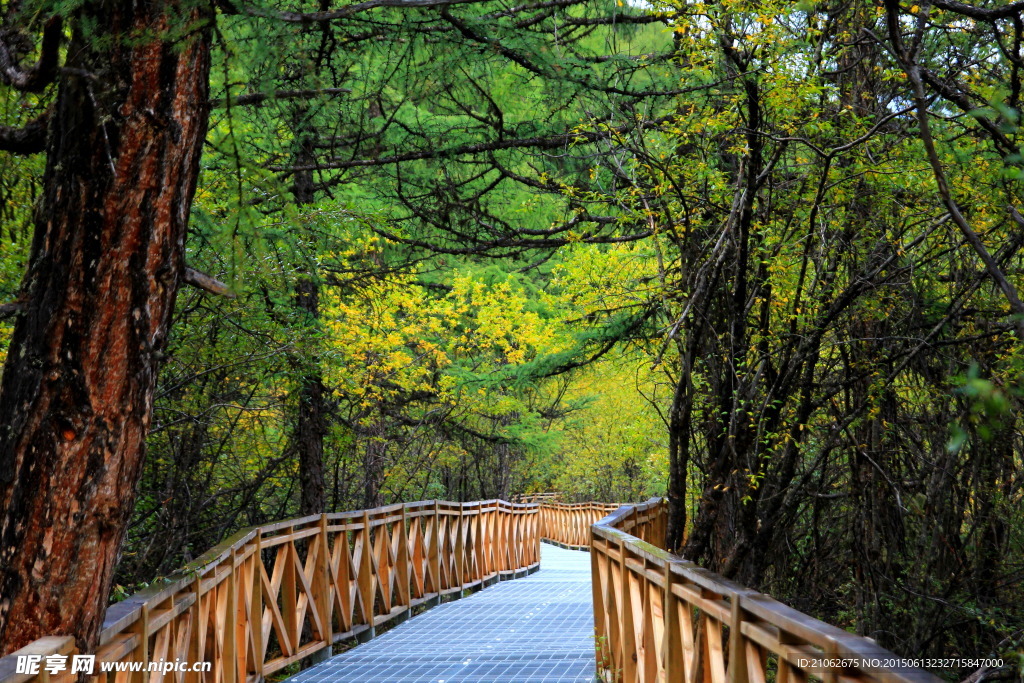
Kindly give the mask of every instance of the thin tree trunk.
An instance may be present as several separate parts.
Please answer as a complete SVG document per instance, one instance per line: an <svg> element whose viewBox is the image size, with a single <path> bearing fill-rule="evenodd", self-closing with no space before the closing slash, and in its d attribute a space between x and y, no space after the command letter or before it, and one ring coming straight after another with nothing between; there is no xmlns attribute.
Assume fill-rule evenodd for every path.
<svg viewBox="0 0 1024 683"><path fill-rule="evenodd" d="M324 464L324 440L326 432L326 422L325 389L319 367L315 363L302 371L295 439L299 457L300 493L300 510L302 515L316 514L326 511ZM312 278L302 278L296 286L296 302L299 308L315 320L319 314L319 288Z"/></svg>
<svg viewBox="0 0 1024 683"><path fill-rule="evenodd" d="M666 548L675 551L681 550L684 543L687 518L686 498L690 448L690 436L692 417L692 398L690 390L691 374L691 366L687 358L676 384L669 420L669 466L668 503L668 522L666 534Z"/></svg>
<svg viewBox="0 0 1024 683"><path fill-rule="evenodd" d="M300 511L302 515L316 514L326 511L324 464L324 440L326 433L326 416L325 391L318 357L307 360L297 359L301 370L295 442L299 457L300 493ZM315 274L301 276L296 286L295 303L305 317L305 324L316 326L319 320L319 285ZM313 173L309 170L296 172L293 190L296 202L300 207L312 204L314 200ZM314 162L310 142L303 140L296 158L298 166L307 166ZM297 116L296 128L301 125L301 116Z"/></svg>
<svg viewBox="0 0 1024 683"><path fill-rule="evenodd" d="M71 20L72 34L49 133L43 196L37 214L29 269L22 286L23 312L17 317L0 391L0 656L45 635L71 634L84 652L96 645L123 534L134 504L159 364L184 268L184 241L206 127L210 38L205 11L192 4L186 12L172 4L119 2L86 4Z"/></svg>
<svg viewBox="0 0 1024 683"><path fill-rule="evenodd" d="M378 416L372 425L367 429L363 468L364 478L364 485L363 508L374 508L383 505L383 497L381 493L388 446L386 439L387 431L383 416Z"/></svg>

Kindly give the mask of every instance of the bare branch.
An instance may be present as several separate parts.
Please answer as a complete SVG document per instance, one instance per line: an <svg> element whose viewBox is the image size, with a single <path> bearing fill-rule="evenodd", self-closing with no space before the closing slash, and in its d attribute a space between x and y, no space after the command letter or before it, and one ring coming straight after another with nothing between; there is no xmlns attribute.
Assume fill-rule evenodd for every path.
<svg viewBox="0 0 1024 683"><path fill-rule="evenodd" d="M1008 207L1011 217L1014 221L1019 227L1024 228L1024 216L1022 216L1016 208L1011 205Z"/></svg>
<svg viewBox="0 0 1024 683"><path fill-rule="evenodd" d="M969 17L986 21L1017 16L1024 10L1024 0L1019 0L1000 7L989 9L977 7L953 0L933 0L932 4L936 7Z"/></svg>
<svg viewBox="0 0 1024 683"><path fill-rule="evenodd" d="M645 121L635 125L628 125L593 131L581 131L542 136L501 140L467 144L445 149L434 149L410 152L368 159L330 159L321 163L309 165L279 165L269 166L270 170L278 172L288 172L380 166L410 161L452 157L461 155L512 149L553 149L566 148L574 144L589 143L611 138L635 129L646 130L655 129L674 120L673 115Z"/></svg>
<svg viewBox="0 0 1024 683"><path fill-rule="evenodd" d="M25 308L21 302L17 301L5 304L0 304L0 321L13 316Z"/></svg>
<svg viewBox="0 0 1024 683"><path fill-rule="evenodd" d="M594 26L603 25L634 24L667 23L666 15L654 13L645 13L643 14L623 14L611 16L597 17L572 17L559 21L559 27L572 26Z"/></svg>
<svg viewBox="0 0 1024 683"><path fill-rule="evenodd" d="M224 296L233 300L237 295L226 284L208 275L190 267L185 267L184 280L187 284L215 295Z"/></svg>
<svg viewBox="0 0 1024 683"><path fill-rule="evenodd" d="M920 138L933 172L939 194L955 224L968 243L983 262L990 276L996 283L1006 299L1015 318L1014 327L1019 339L1024 340L1024 305L1015 286L1008 279L981 239L962 213L958 204L953 196L932 135L928 115L928 102L920 67L913 52L904 47L900 32L898 0L885 0L889 33L893 49L913 88L914 99L916 104Z"/></svg>
<svg viewBox="0 0 1024 683"><path fill-rule="evenodd" d="M381 7L418 8L425 8L460 4L484 2L488 0L368 0L334 10L304 13L300 12L278 11L256 7L248 7L243 11L253 16L275 18L282 21L305 24L335 20L345 18L361 12Z"/></svg>
<svg viewBox="0 0 1024 683"><path fill-rule="evenodd" d="M44 27L39 60L32 67L25 69L18 65L3 36L0 36L0 81L19 90L29 92L40 92L55 79L57 71L60 41L63 35L61 18L53 16Z"/></svg>
<svg viewBox="0 0 1024 683"><path fill-rule="evenodd" d="M0 126L0 150L7 151L15 154L24 155L39 153L44 151L48 127L49 111L46 111L20 128L5 126Z"/></svg>
<svg viewBox="0 0 1024 683"><path fill-rule="evenodd" d="M268 100L303 99L310 99L321 96L332 96L352 93L350 88L323 88L321 89L284 90L278 90L272 93L250 93L231 98L211 100L209 104L211 108L224 108L228 106L258 106Z"/></svg>

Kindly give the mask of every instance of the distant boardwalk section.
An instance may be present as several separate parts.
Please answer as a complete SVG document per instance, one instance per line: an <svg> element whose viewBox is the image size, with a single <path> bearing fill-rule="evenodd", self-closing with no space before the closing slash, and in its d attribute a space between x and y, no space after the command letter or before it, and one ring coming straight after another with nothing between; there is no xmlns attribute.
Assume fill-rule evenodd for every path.
<svg viewBox="0 0 1024 683"><path fill-rule="evenodd" d="M586 553L543 544L541 570L525 578L504 582L455 602L447 603L400 625L373 640L307 670L289 680L294 683L352 682L397 683L589 683L595 680L595 670L590 556Z"/></svg>

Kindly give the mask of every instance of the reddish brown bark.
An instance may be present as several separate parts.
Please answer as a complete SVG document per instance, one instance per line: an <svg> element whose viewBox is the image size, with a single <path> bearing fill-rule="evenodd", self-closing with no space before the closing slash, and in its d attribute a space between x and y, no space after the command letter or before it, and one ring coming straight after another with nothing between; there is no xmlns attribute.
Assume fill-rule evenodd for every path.
<svg viewBox="0 0 1024 683"><path fill-rule="evenodd" d="M0 654L8 653L43 635L72 634L84 650L95 647L124 530L134 503L157 372L183 270L184 238L207 120L209 49L207 10L163 2L141 3L120 0L86 5L70 20L72 35L50 125L43 199L37 214L30 265L23 284L24 307L17 319L0 390Z"/></svg>

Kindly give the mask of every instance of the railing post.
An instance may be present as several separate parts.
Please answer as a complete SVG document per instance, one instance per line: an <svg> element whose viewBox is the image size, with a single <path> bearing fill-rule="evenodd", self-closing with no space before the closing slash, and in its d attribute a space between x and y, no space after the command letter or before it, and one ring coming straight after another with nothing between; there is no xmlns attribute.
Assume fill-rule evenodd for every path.
<svg viewBox="0 0 1024 683"><path fill-rule="evenodd" d="M237 669L237 630L238 602L236 569L237 559L236 551L232 549L229 556L230 568L227 579L223 637L222 656L222 680L226 683L234 683L238 682ZM294 605L290 608L294 611Z"/></svg>
<svg viewBox="0 0 1024 683"><path fill-rule="evenodd" d="M474 540L473 555L475 559L475 571L471 577L471 581L483 580L486 575L486 547L484 539L484 508L482 503L478 503L475 517L473 522L476 532L472 536Z"/></svg>
<svg viewBox="0 0 1024 683"><path fill-rule="evenodd" d="M507 556L510 570L517 571L522 568L523 560L527 553L524 536L520 531L520 522L525 518L525 514L520 508L512 507L509 512L506 535L507 535L508 551Z"/></svg>
<svg viewBox="0 0 1024 683"><path fill-rule="evenodd" d="M498 554L501 547L497 545L500 534L500 504L496 501L493 505L492 509L488 514L488 522L487 526L488 530L488 573L496 574L500 571L499 566Z"/></svg>
<svg viewBox="0 0 1024 683"><path fill-rule="evenodd" d="M840 660L843 656L839 643L833 638L829 637L823 649L823 654L825 659ZM838 679L836 669L831 669L820 674L823 683L836 683Z"/></svg>
<svg viewBox="0 0 1024 683"><path fill-rule="evenodd" d="M235 645L235 668L237 680L245 682L247 677L249 642L247 633L248 619L249 613L247 608L246 593L248 587L246 581L247 575L243 569L244 565L250 561L241 551L236 551L233 566L233 571L236 575L235 582L235 604L236 622Z"/></svg>
<svg viewBox="0 0 1024 683"><path fill-rule="evenodd" d="M400 524L400 537L397 558L397 563L399 599L407 608L411 608L411 592L409 542L409 522L406 507L403 503Z"/></svg>
<svg viewBox="0 0 1024 683"><path fill-rule="evenodd" d="M601 562L605 560L603 555L598 549L595 537L592 536L590 552L592 593L592 605L594 613L594 623L596 666L597 680L605 680L602 671L610 656L610 645L604 617L607 607L604 603L605 599L602 589L602 571Z"/></svg>
<svg viewBox="0 0 1024 683"><path fill-rule="evenodd" d="M571 546L577 546L582 545L581 531L580 530L586 517L586 512L582 509L577 510L573 510L572 517L572 525L571 536L572 540L567 544Z"/></svg>
<svg viewBox="0 0 1024 683"><path fill-rule="evenodd" d="M525 555L525 549L521 551L521 536L518 532L518 524L521 517L520 508L512 506L508 509L506 514L504 536L505 534L505 551L503 556L506 564L505 570L518 571L521 567L520 555Z"/></svg>
<svg viewBox="0 0 1024 683"><path fill-rule="evenodd" d="M502 562L499 557L503 547L498 544L503 542L502 521L503 523L501 504L496 501L492 510L489 515L490 553L490 571L496 574L500 571Z"/></svg>
<svg viewBox="0 0 1024 683"><path fill-rule="evenodd" d="M516 570L521 569L529 552L527 544L528 540L525 533L522 532L525 528L522 523L526 518L526 511L518 508L513 508L509 529L510 543L509 561L514 565L510 568Z"/></svg>
<svg viewBox="0 0 1024 683"><path fill-rule="evenodd" d="M749 679L743 643L742 626L743 619L742 598L740 593L736 592L731 594L731 609L729 629L729 655L728 674L730 683L746 683Z"/></svg>
<svg viewBox="0 0 1024 683"><path fill-rule="evenodd" d="M529 508L524 509L517 518L517 525L516 529L517 539L516 545L517 549L516 568L521 569L533 563L532 560L535 550L533 546L535 534L539 539L540 533L539 523L540 507L535 511ZM530 533L531 527L538 529L536 534Z"/></svg>
<svg viewBox="0 0 1024 683"><path fill-rule="evenodd" d="M297 554L290 545L294 543L293 537L295 527L289 526L285 531L287 538L278 548L278 554L283 553L284 557L277 561L284 561L284 566L279 594L281 595L282 607L282 618L287 637L293 649L290 654L295 654L300 646L301 628L298 623L297 606L298 602L295 572L303 570L296 567L295 558Z"/></svg>
<svg viewBox="0 0 1024 683"><path fill-rule="evenodd" d="M481 509L480 537L478 537L481 541L482 551L481 555L483 559L480 569L481 578L486 577L493 573L493 552L494 532L493 525L494 513L497 503L493 503L494 507L485 512Z"/></svg>
<svg viewBox="0 0 1024 683"><path fill-rule="evenodd" d="M526 551L523 536L520 532L520 520L525 517L520 508L516 507L510 507L508 511L508 517L506 521L506 552L505 556L508 565L506 569L514 571L518 571L523 563L522 558L526 556Z"/></svg>
<svg viewBox="0 0 1024 683"><path fill-rule="evenodd" d="M331 652L331 646L334 642L334 621L332 617L334 602L331 598L331 551L327 541L327 513L321 513L321 521L319 521L319 556L313 576L313 594L316 599L316 609L321 617L321 624L324 628L321 638L329 656Z"/></svg>
<svg viewBox="0 0 1024 683"><path fill-rule="evenodd" d="M201 658L200 656L201 644L199 640L199 634L201 630L200 619L202 614L201 603L202 599L201 590L202 583L198 572L192 580L195 599L190 609L191 625L189 639L188 658L191 663L197 663L205 660L206 654L204 650ZM201 678L199 673L190 671L185 674L185 683L193 683Z"/></svg>
<svg viewBox="0 0 1024 683"><path fill-rule="evenodd" d="M661 543L662 547L667 547L667 535L669 523L669 508L667 498L663 498L661 503L662 519L662 534ZM682 538L684 545L687 539L685 526L681 531Z"/></svg>
<svg viewBox="0 0 1024 683"><path fill-rule="evenodd" d="M589 545L592 543L593 533L593 525L597 523L602 517L601 511L602 507L595 502L591 502L590 507L589 523L584 531L586 538L584 545Z"/></svg>
<svg viewBox="0 0 1024 683"><path fill-rule="evenodd" d="M457 531L454 551L456 562L456 575L454 579L460 590L464 587L465 552L465 545L463 521L463 503L459 502L459 507L457 521Z"/></svg>
<svg viewBox="0 0 1024 683"><path fill-rule="evenodd" d="M665 640L664 651L665 655L664 668L667 675L671 672L679 672L675 675L680 679L684 678L685 668L682 637L682 626L679 619L679 611L676 604L677 599L672 590L674 581L671 562L665 562L665 593L663 606L665 626ZM690 618L688 612L685 618Z"/></svg>
<svg viewBox="0 0 1024 683"><path fill-rule="evenodd" d="M622 681L636 681L638 673L638 654L636 650L636 641L635 632L638 625L634 623L633 616L630 569L627 565L627 549L625 543L619 542L619 551L620 592L618 603L620 608L619 619L619 635L621 642L622 659L621 663L622 673Z"/></svg>
<svg viewBox="0 0 1024 683"><path fill-rule="evenodd" d="M539 523L540 508L538 504L537 512L530 516L528 528L532 530L530 542L533 548L533 556L530 564L534 564L540 561L541 543L541 536Z"/></svg>
<svg viewBox="0 0 1024 683"><path fill-rule="evenodd" d="M140 607L140 616L132 630L137 637L137 642L132 654L132 661L143 661L143 672L131 675L131 679L140 683L146 683L149 675L145 670L150 662L149 643L149 606L143 603Z"/></svg>
<svg viewBox="0 0 1024 683"><path fill-rule="evenodd" d="M266 653L266 645L263 639L263 594L262 575L263 571L262 556L262 529L257 529L255 536L255 548L253 558L252 595L250 603L249 620L254 651L253 656L253 673L259 679L264 678L264 665ZM194 621L192 629L196 629Z"/></svg>
<svg viewBox="0 0 1024 683"><path fill-rule="evenodd" d="M565 521L566 519L566 531L562 542L568 545L574 545L576 538L575 528L577 527L575 520L577 516L577 512L570 505L566 510Z"/></svg>
<svg viewBox="0 0 1024 683"><path fill-rule="evenodd" d="M539 520L533 518L532 510L527 508L520 511L515 518L515 525L514 529L515 537L515 551L514 560L516 565L514 569L522 569L531 563L530 558L532 558L534 550L531 544L535 541L530 533L531 523Z"/></svg>
<svg viewBox="0 0 1024 683"><path fill-rule="evenodd" d="M547 531L546 508L543 503L539 503L538 511L539 519L539 534L543 537L549 537Z"/></svg>
<svg viewBox="0 0 1024 683"><path fill-rule="evenodd" d="M374 575L373 576L372 557L373 550L372 533L368 512L364 510L362 515L363 527L363 540L357 579L357 585L363 610L363 615L372 634L374 628L375 606L373 587Z"/></svg>
<svg viewBox="0 0 1024 683"><path fill-rule="evenodd" d="M429 565L434 577L434 588L439 600L441 592L444 588L441 570L441 552L440 547L442 543L441 536L442 527L438 500L435 499L432 521L431 545L428 549L428 558Z"/></svg>

